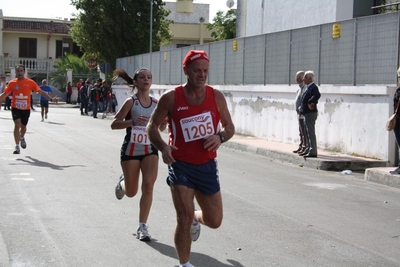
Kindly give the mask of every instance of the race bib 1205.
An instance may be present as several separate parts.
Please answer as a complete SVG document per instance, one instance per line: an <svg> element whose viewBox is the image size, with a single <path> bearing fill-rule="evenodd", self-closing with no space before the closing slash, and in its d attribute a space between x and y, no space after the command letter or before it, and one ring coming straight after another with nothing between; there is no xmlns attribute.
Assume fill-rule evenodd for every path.
<svg viewBox="0 0 400 267"><path fill-rule="evenodd" d="M190 142L195 140L202 139L215 134L211 113L210 112L206 112L201 114L181 119L180 122L185 142Z"/></svg>

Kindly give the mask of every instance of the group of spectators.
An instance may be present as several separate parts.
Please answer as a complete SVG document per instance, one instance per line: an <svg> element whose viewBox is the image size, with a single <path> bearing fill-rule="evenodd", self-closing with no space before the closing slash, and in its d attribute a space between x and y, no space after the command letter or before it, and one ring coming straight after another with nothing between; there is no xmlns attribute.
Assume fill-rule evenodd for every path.
<svg viewBox="0 0 400 267"><path fill-rule="evenodd" d="M116 97L111 88L106 80L104 81L100 78L92 82L89 78L84 83L82 78L76 85L78 92L78 98L77 102L80 106L81 115L89 115L89 111L93 112L92 114L93 118L97 118L97 112L107 113L111 113L115 114L116 110L116 106L118 105Z"/></svg>
<svg viewBox="0 0 400 267"><path fill-rule="evenodd" d="M295 78L299 86L296 97L295 102L296 111L298 116L299 132L300 141L297 149L292 152L297 153L305 158L314 157L318 157L315 129L315 125L318 115L318 111L317 107L318 101L321 96L318 86L314 82L314 72L310 70L308 71L297 71Z"/></svg>

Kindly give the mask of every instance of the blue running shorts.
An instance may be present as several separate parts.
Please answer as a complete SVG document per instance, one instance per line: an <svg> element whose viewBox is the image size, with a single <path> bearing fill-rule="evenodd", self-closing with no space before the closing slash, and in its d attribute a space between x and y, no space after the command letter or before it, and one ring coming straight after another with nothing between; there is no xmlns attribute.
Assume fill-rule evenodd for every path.
<svg viewBox="0 0 400 267"><path fill-rule="evenodd" d="M198 190L202 193L207 195L211 195L216 193L220 190L220 186L216 159L213 159L203 164L197 165L186 163L181 161L177 161L169 165L168 166L168 174L167 181L168 185L172 184L179 185L183 185L193 189Z"/></svg>

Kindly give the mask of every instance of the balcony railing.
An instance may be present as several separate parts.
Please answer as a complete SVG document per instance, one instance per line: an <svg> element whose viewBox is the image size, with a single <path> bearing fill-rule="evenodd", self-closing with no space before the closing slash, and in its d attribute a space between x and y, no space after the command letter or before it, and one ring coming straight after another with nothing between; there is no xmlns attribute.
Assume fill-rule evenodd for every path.
<svg viewBox="0 0 400 267"><path fill-rule="evenodd" d="M4 76L5 74L10 72L11 69L15 68L15 66L20 64L24 65L29 75L33 74L34 73L38 74L39 73L48 73L53 71L54 69L55 60L51 59L43 59L21 58L12 58L8 57L0 56L0 75Z"/></svg>

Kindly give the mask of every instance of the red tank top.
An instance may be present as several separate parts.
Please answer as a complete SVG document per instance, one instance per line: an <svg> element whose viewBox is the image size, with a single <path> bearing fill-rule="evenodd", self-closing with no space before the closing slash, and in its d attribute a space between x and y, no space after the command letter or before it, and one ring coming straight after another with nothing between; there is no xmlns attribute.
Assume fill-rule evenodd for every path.
<svg viewBox="0 0 400 267"><path fill-rule="evenodd" d="M216 157L216 152L210 151L204 148L203 144L206 137L217 134L220 130L220 115L217 108L214 92L214 88L207 85L206 88L206 97L202 104L196 106L188 104L185 97L183 87L181 86L175 88L175 103L172 117L169 122L169 144L178 147L178 150L172 151L172 156L177 160L192 164L202 164Z"/></svg>

